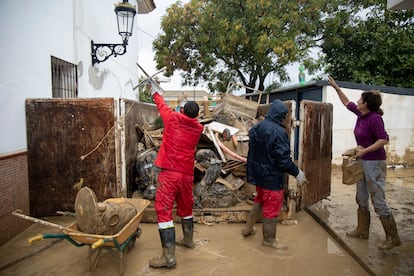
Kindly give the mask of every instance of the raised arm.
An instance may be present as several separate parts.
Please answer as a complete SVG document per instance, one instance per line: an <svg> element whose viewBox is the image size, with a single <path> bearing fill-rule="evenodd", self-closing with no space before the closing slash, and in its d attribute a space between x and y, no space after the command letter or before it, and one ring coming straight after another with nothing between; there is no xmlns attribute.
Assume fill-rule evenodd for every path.
<svg viewBox="0 0 414 276"><path fill-rule="evenodd" d="M336 83L334 79L333 78L329 76L328 78L328 82L336 91L341 101L346 108L347 104L348 106L349 100L347 97Z"/></svg>

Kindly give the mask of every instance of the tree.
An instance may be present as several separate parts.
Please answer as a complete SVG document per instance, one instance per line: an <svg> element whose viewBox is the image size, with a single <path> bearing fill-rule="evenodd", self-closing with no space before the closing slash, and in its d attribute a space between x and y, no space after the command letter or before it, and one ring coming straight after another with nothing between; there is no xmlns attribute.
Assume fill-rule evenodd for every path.
<svg viewBox="0 0 414 276"><path fill-rule="evenodd" d="M304 63L309 72L316 68L315 62L310 56L310 49L316 45L322 31L322 22L323 12L335 8L331 0L280 0L276 1L262 0L192 0L186 4L178 2L169 8L161 23L163 33L158 36L153 43L158 68L167 67L167 75L171 76L175 70L180 70L183 78L183 85L196 85L201 82L205 82L211 91L225 91L227 86L233 82L263 91L266 77L273 73L279 83L288 81L289 77L285 69L286 65L296 62Z"/></svg>
<svg viewBox="0 0 414 276"><path fill-rule="evenodd" d="M323 37L322 50L326 64L324 71L335 79L370 84L403 87L414 87L414 11L391 11L386 9L386 0L376 1L350 1L354 4L345 3L347 5L326 19L326 26ZM361 13L361 9L365 9L365 13Z"/></svg>

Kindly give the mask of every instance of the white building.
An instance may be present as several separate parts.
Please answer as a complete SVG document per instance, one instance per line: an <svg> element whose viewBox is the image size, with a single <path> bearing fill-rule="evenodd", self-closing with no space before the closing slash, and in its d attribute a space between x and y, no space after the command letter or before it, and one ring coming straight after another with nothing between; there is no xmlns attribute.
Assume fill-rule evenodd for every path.
<svg viewBox="0 0 414 276"><path fill-rule="evenodd" d="M3 42L0 46L2 54L0 60L1 67L0 82L0 124L1 128L0 143L0 217L0 245L30 225L11 215L12 210L21 209L25 214L30 213L29 200L26 123L25 104L26 99L75 98L91 98L138 99L133 88L137 85L139 72L136 63L138 59L138 47L137 22L143 14L151 12L155 7L153 0L129 0L132 10L136 12L132 27L132 34L129 38L124 55L111 56L104 62L92 64L92 47L91 42L105 44L123 44L123 40L118 33L117 17L115 13L115 6L124 11L127 0L19 0L1 0L0 5L0 32ZM124 2L120 7L118 2Z"/></svg>
<svg viewBox="0 0 414 276"><path fill-rule="evenodd" d="M32 1L28 0L15 1L11 0L2 0L0 4L0 12L1 16L0 33L2 37L1 52L0 97L0 124L2 129L0 140L0 154L18 151L26 149L25 104L25 98L52 98L52 82L56 82L59 73L62 82L74 83L74 85L63 84L74 90L79 98L102 97L108 97L136 99L136 91L132 90L137 83L139 73L136 64L138 57L138 48L137 21L143 13L148 13L155 8L153 0L129 0L129 3L135 6L137 11L134 22L132 35L129 39L125 54L110 58L104 62L92 65L91 52L91 43L122 44L122 37L118 34L117 19L114 10L115 6L120 0L61 0L57 1L45 0Z"/></svg>

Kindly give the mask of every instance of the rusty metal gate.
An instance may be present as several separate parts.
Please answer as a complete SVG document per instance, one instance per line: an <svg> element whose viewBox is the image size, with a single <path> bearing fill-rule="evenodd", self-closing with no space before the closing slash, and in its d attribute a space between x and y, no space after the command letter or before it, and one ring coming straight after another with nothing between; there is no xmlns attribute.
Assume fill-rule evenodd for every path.
<svg viewBox="0 0 414 276"><path fill-rule="evenodd" d="M155 106L124 99L118 100L111 98L94 98L90 99L26 99L27 140L30 208L32 216L46 216L55 215L57 210L64 211L73 211L77 190L86 185L94 191L99 201L114 197L126 197L132 194L130 187L135 185L135 176L134 167L137 149L135 126L152 120L156 117L158 112Z"/></svg>

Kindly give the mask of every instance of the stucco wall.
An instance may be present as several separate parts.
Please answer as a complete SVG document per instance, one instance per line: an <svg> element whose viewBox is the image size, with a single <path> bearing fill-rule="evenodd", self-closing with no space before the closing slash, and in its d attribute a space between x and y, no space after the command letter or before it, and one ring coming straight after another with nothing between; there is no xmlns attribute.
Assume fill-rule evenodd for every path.
<svg viewBox="0 0 414 276"><path fill-rule="evenodd" d="M57 1L49 0L40 0L36 1L28 0L1 0L0 5L0 34L4 39L4 43L0 44L1 58L0 91L0 124L2 131L0 138L0 154L26 149L25 98L52 98L51 77L51 55L78 66L78 89L80 98L99 97L107 97L136 99L136 93L132 88L137 84L138 70L136 63L138 59L138 35L137 22L139 15L135 15L133 34L128 43L127 51L124 55L110 58L105 62L91 66L91 39L96 43L109 43L118 44L123 42L118 33L114 5L120 1L108 0L61 0ZM130 0L130 4L137 5L136 0Z"/></svg>

